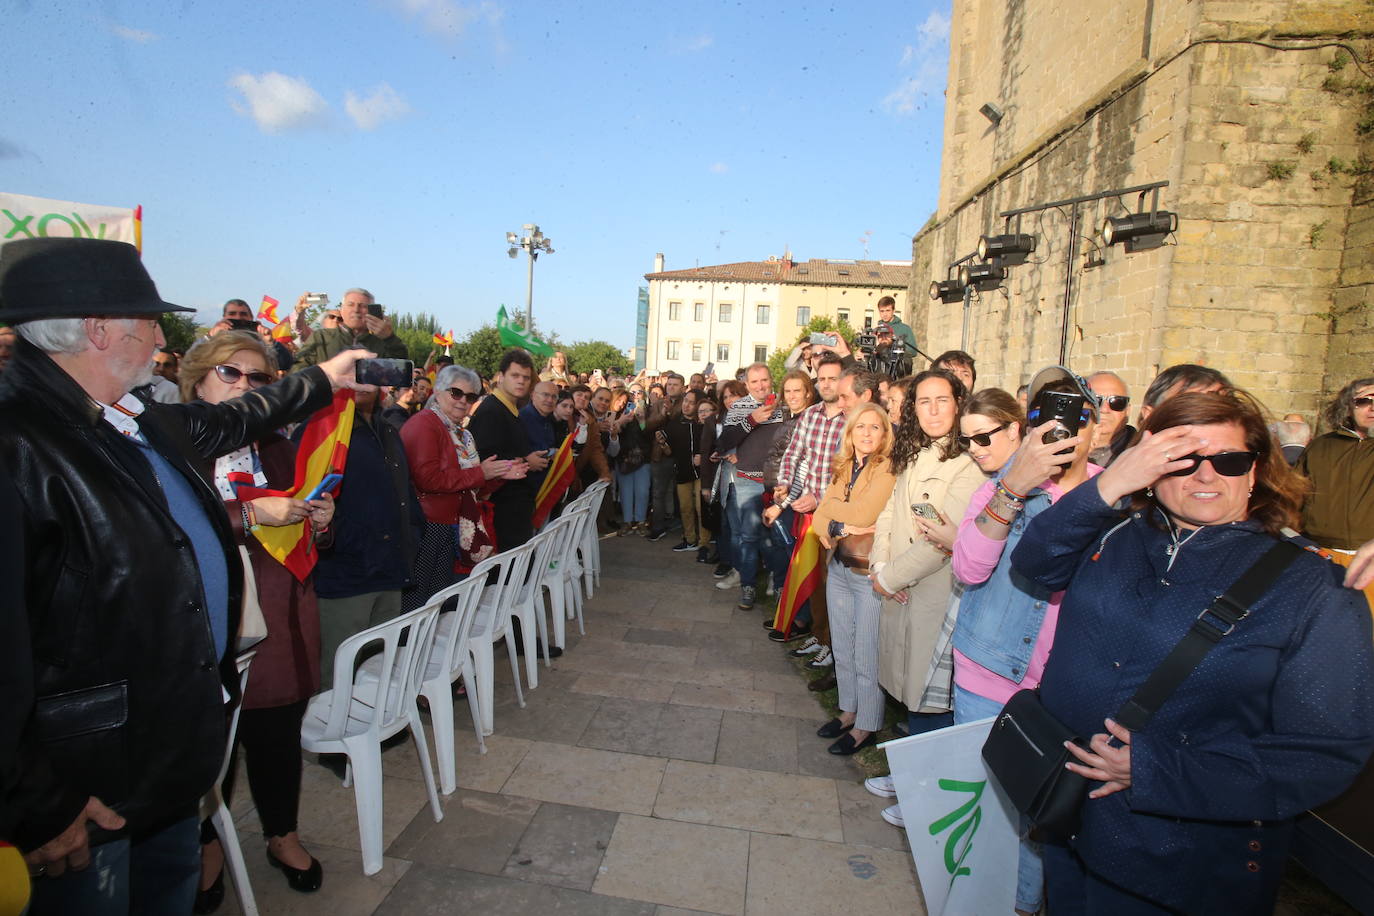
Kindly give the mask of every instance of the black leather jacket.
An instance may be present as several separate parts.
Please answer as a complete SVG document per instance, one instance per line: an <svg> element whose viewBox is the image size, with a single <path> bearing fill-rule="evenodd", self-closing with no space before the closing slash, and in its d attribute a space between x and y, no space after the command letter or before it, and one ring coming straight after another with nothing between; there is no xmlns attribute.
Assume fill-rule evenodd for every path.
<svg viewBox="0 0 1374 916"><path fill-rule="evenodd" d="M17 517L0 518L12 542L15 529L29 563L21 606L0 607L4 617L27 616L28 644L0 646L0 664L31 665L34 698L20 741L18 786L2 800L21 809L0 819L16 823L12 840L24 850L36 848L67 828L92 794L127 818L127 834L142 836L190 814L217 774L225 751L225 691L236 700L238 691L233 651L217 659L200 574L190 542L171 515L151 467L135 446L103 420L99 406L45 354L21 339L0 381L0 473L12 478L22 503ZM330 385L322 370L312 368L224 404L150 405L138 420L143 436L187 479L219 536L229 572L229 633L236 633L243 585L239 556L221 498L194 468L208 458L232 450L329 403Z"/></svg>

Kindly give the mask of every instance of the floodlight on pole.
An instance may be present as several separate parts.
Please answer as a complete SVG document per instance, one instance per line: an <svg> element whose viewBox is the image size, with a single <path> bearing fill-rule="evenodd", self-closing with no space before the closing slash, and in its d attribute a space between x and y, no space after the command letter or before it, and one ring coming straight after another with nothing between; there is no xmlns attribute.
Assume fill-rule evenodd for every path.
<svg viewBox="0 0 1374 916"><path fill-rule="evenodd" d="M519 236L514 232L506 232L506 241L510 247L507 252L509 257L516 258L522 248L529 255L527 279L527 298L525 314L527 331L534 332L534 326L532 312L532 292L534 264L541 252L549 254L555 253L550 239L544 236L537 224L523 224L523 236Z"/></svg>

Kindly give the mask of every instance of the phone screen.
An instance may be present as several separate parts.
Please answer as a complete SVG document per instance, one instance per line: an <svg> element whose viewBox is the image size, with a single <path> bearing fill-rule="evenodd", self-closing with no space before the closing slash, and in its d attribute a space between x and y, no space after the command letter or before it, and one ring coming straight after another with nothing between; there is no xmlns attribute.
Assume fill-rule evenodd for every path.
<svg viewBox="0 0 1374 916"><path fill-rule="evenodd" d="M413 382L414 363L409 359L376 358L359 360L355 365L355 380L361 384L395 387L409 387Z"/></svg>
<svg viewBox="0 0 1374 916"><path fill-rule="evenodd" d="M376 318L381 319L383 316L383 305L374 302L369 304L367 307L369 315Z"/></svg>
<svg viewBox="0 0 1374 916"><path fill-rule="evenodd" d="M769 394L766 398L764 402L764 406L773 406L776 402L777 398L777 394Z"/></svg>

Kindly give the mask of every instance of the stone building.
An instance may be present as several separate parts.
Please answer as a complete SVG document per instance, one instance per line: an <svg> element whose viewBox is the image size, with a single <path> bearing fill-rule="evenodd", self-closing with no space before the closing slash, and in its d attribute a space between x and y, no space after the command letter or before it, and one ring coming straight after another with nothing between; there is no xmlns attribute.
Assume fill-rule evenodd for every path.
<svg viewBox="0 0 1374 916"><path fill-rule="evenodd" d="M1370 141L1374 136L1374 68L1366 62L1374 32L1374 7L1363 0L1148 0L1139 3L1083 4L1018 0L953 0L939 209L913 243L912 324L935 351L961 344L964 303L933 301L926 292L932 280L945 280L952 262L975 251L980 236L1004 232L1003 211L1162 181L1158 206L1177 214L1178 228L1162 246L1127 254L1121 244L1107 246L1097 232L1104 219L1137 210L1136 194L1029 212L1021 217L1021 232L1036 235L1036 250L997 287L975 293L969 308L967 349L979 358L980 380L1011 389L1066 351L1068 364L1081 371L1113 369L1126 379L1136 399L1159 368L1186 361L1213 366L1256 393L1278 414L1296 410L1313 419L1323 398L1353 376L1374 375L1370 284L1374 281L1374 216L1371 212Z"/></svg>
<svg viewBox="0 0 1374 916"><path fill-rule="evenodd" d="M876 324L875 303L886 294L895 297L898 317L905 317L910 262L818 259L794 261L789 257L665 271L661 253L655 260L655 270L644 277L649 280L646 365L656 371L676 371L688 376L712 361L721 379L756 361L763 361L778 348L791 349L810 320L818 317L843 318L858 328L870 317Z"/></svg>

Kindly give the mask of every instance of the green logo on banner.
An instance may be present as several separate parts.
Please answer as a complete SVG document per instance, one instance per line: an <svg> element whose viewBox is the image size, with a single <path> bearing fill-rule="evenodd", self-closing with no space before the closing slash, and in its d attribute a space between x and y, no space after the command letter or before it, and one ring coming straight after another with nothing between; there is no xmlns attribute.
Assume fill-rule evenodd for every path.
<svg viewBox="0 0 1374 916"><path fill-rule="evenodd" d="M975 782L939 779L937 784L941 790L970 793L970 798L951 812L930 824L928 830L932 836L938 835L957 823L944 844L944 863L951 877L950 888L958 877L971 874L971 869L962 864L972 848L973 837L981 821L981 796L987 784L986 780Z"/></svg>
<svg viewBox="0 0 1374 916"><path fill-rule="evenodd" d="M20 217L7 209L0 209L0 214L9 219L10 225L3 239L8 240L22 233L24 238L49 237L48 225L55 220L59 221L67 227L70 233L62 233L60 237L91 238L106 238L106 223L98 223L98 233L92 232L91 228L78 213L73 212L70 217L60 213L53 212L38 216L36 225L30 227L36 217L32 214Z"/></svg>

